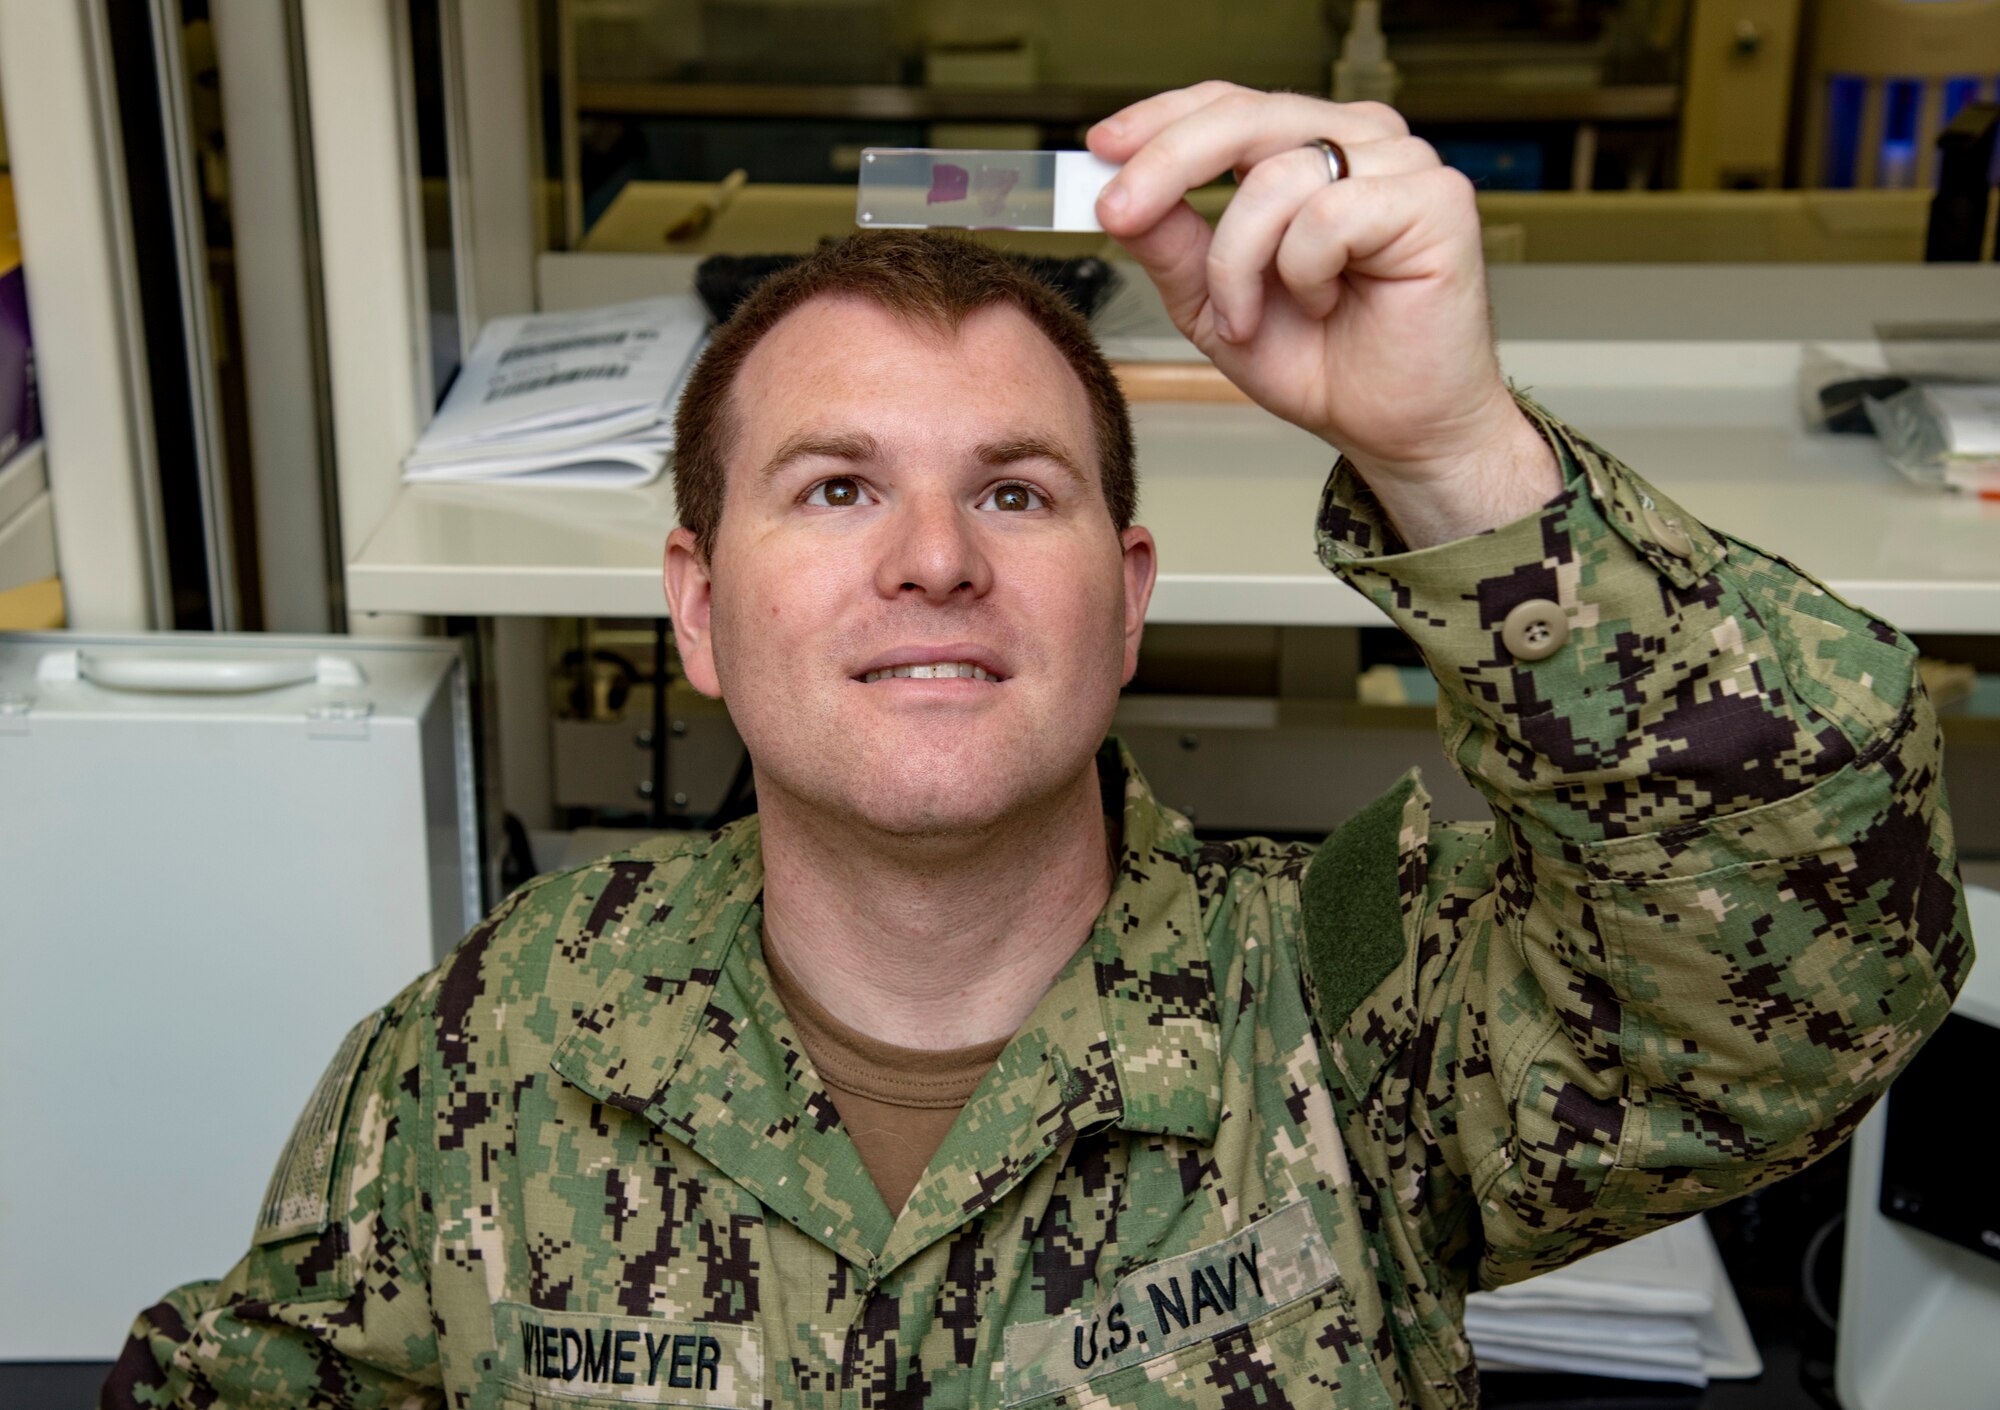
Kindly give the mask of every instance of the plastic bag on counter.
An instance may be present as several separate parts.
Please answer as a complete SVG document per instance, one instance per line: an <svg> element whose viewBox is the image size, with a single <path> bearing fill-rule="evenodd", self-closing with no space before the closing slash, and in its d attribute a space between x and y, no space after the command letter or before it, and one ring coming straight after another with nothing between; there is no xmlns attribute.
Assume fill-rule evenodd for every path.
<svg viewBox="0 0 2000 1410"><path fill-rule="evenodd" d="M2000 385L2000 322L1988 320L1876 323L1874 346L1863 353L1857 344L1836 348L1808 344L1803 350L1797 384L1802 423L1815 430L1867 434L1874 429L1865 404L1870 397L1884 402L1912 387L1946 384Z"/></svg>
<svg viewBox="0 0 2000 1410"><path fill-rule="evenodd" d="M1863 404L1867 397L1886 398L1912 385L1907 377L1886 372L1883 368L1858 366L1820 346L1810 344L1803 350L1798 377L1799 408L1803 424L1812 429L1838 433L1867 434L1873 431Z"/></svg>
<svg viewBox="0 0 2000 1410"><path fill-rule="evenodd" d="M1890 463L1910 481L1929 487L1954 489L1986 495L2000 495L2000 385L1970 384L1913 385L1884 397L1865 397L1864 409Z"/></svg>

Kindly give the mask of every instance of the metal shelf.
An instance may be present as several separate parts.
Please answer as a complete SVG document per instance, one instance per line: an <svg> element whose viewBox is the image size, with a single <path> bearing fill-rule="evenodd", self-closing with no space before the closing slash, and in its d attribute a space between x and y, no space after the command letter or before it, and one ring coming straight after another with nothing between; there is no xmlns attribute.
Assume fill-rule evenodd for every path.
<svg viewBox="0 0 2000 1410"><path fill-rule="evenodd" d="M1052 125L1090 123L1148 95L1139 91L1083 90L952 90L890 85L793 85L647 82L578 84L575 107L582 113L660 117L834 119L838 120L1035 122ZM1411 81L1399 96L1397 106L1412 122L1659 122L1671 120L1679 110L1679 91L1672 85L1535 88L1483 83Z"/></svg>

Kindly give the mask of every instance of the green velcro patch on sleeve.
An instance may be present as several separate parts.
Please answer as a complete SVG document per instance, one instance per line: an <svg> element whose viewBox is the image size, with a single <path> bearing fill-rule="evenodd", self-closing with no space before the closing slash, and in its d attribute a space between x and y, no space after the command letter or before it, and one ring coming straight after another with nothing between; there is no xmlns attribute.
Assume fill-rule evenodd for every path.
<svg viewBox="0 0 2000 1410"><path fill-rule="evenodd" d="M1410 774L1339 827L1318 850L1300 886L1305 928L1305 962L1316 989L1321 1027L1330 1040L1374 988L1392 972L1405 953L1400 896L1400 836L1405 806L1417 782Z"/></svg>
<svg viewBox="0 0 2000 1410"><path fill-rule="evenodd" d="M268 1185L252 1240L253 1245L264 1245L323 1230L334 1216L332 1197L341 1133L350 1097L371 1044L386 1015L379 1010L357 1024L344 1039L303 1110Z"/></svg>

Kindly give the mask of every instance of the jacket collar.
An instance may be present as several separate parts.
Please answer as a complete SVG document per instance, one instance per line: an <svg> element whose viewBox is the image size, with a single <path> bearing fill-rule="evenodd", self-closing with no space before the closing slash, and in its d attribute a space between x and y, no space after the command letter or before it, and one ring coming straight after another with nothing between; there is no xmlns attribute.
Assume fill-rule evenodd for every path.
<svg viewBox="0 0 2000 1410"><path fill-rule="evenodd" d="M761 856L754 817L708 837L619 971L556 1049L551 1066L568 1082L607 1103L639 1114L712 1162L779 1214L853 1262L882 1272L1003 1195L1078 1132L1106 1125L1212 1143L1219 1122L1222 1036L1210 949L1203 931L1195 874L1198 846L1185 819L1158 805L1127 751L1110 741L1097 760L1108 810L1116 807L1122 831L1112 891L1091 932L967 1105L898 1221L875 1194L772 989L761 955Z"/></svg>

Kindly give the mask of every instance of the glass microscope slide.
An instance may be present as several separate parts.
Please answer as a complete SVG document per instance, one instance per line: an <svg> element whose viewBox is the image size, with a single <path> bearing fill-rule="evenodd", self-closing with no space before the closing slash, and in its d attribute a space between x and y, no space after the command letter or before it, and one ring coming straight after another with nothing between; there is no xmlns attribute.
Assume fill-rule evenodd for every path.
<svg viewBox="0 0 2000 1410"><path fill-rule="evenodd" d="M868 148L863 150L857 193L856 223L863 228L953 228L1091 232L1102 230L1093 212L1098 195L1120 168L1083 151L1002 151L912 148Z"/></svg>

